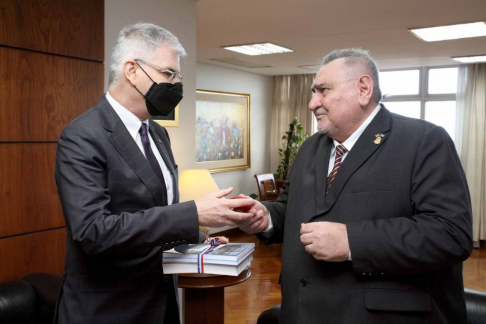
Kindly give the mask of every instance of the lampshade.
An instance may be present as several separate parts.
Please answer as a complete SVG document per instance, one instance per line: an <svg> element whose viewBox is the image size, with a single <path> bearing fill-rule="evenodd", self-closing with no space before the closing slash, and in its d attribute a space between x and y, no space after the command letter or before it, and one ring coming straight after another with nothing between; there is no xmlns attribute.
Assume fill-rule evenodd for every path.
<svg viewBox="0 0 486 324"><path fill-rule="evenodd" d="M194 169L190 170L183 170L179 176L179 182L180 202L190 201L201 197L219 190L219 189L208 170L202 169Z"/></svg>

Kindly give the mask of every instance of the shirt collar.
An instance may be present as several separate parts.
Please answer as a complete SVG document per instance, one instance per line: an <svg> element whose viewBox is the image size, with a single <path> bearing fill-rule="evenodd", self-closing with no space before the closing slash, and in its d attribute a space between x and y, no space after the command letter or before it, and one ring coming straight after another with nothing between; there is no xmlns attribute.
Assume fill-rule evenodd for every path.
<svg viewBox="0 0 486 324"><path fill-rule="evenodd" d="M127 129L131 136L135 139L141 127L142 123L139 118L123 106L112 97L108 91L106 94L106 98L117 114L120 118ZM147 124L147 132L149 128L148 120L142 121Z"/></svg>
<svg viewBox="0 0 486 324"><path fill-rule="evenodd" d="M333 149L338 145L342 145L348 150L346 151L350 151L357 141L361 135L374 118L377 115L381 108L380 104L378 104L375 108L374 110L368 117L354 133L347 139L342 143L337 142L339 141L333 140L333 145L334 143Z"/></svg>

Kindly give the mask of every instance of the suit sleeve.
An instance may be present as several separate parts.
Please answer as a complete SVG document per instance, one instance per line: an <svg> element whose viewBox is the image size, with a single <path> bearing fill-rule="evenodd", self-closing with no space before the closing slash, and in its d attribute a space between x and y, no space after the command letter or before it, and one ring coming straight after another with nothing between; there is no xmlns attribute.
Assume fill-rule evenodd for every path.
<svg viewBox="0 0 486 324"><path fill-rule="evenodd" d="M287 180L284 185L280 194L275 202L271 202L263 201L262 203L268 210L270 214L272 220L273 226L273 230L271 236L267 237L260 234L257 236L262 239L265 244L283 243L283 239L285 219L286 212L289 187L289 180ZM287 178L290 179L290 176Z"/></svg>
<svg viewBox="0 0 486 324"><path fill-rule="evenodd" d="M85 253L92 256L109 255L135 255L145 253L155 246L164 246L167 250L177 242L197 243L199 234L197 211L194 201L162 207L153 207L133 212L112 213L110 209L110 198L106 151L102 145L108 145L100 140L101 133L80 122L76 122L67 127L59 139L56 157L56 167L55 174L68 232ZM128 182L126 186L132 185Z"/></svg>
<svg viewBox="0 0 486 324"><path fill-rule="evenodd" d="M347 225L348 236L354 269L357 274L412 275L439 270L461 262L470 255L472 248L472 225L470 197L464 173L452 141L443 128L433 126L426 132L417 151L411 179L411 207L413 211L413 217L405 217L386 215L380 220L364 221Z"/></svg>
<svg viewBox="0 0 486 324"><path fill-rule="evenodd" d="M275 202L269 202L265 201L261 203L269 210L273 225L273 230L272 235L268 237L258 234L258 237L262 239L266 244L283 243L284 235L284 228L290 191L291 179L297 175L298 177L300 172L299 168L291 167L289 174L280 194ZM304 141L294 162L293 166L298 165L300 160L306 159L307 155L300 152L312 152L312 146L310 146L311 139Z"/></svg>

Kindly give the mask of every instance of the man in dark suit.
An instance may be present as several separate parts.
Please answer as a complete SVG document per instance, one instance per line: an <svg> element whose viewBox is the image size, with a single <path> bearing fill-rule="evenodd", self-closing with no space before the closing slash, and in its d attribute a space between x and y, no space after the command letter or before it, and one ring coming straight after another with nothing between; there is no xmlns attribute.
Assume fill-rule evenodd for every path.
<svg viewBox="0 0 486 324"><path fill-rule="evenodd" d="M309 104L317 119L319 132L304 142L295 160L283 191L275 203L256 204L252 211L258 217L240 222L239 227L250 233L259 233L270 243L283 242L281 323L465 323L466 313L463 292L462 263L470 254L472 248L470 199L466 180L452 140L442 128L422 120L407 118L391 113L382 105L376 64L366 51L358 49L335 50L325 57L312 85L313 96Z"/></svg>
<svg viewBox="0 0 486 324"><path fill-rule="evenodd" d="M179 60L186 53L177 38L165 29L151 24L140 23L123 28L113 48L109 90L99 103L68 125L59 139L55 174L67 228L67 250L64 281L58 300L56 322L66 324L109 323L179 323L177 289L177 276L162 274L162 252L182 243L196 243L201 241L198 225L216 227L233 224L253 215L233 211L233 208L253 204L252 200L241 201L220 199L230 193L232 189L223 190L195 201L178 203L178 171L171 149L167 130L150 120L150 116L170 114L182 98L182 89Z"/></svg>

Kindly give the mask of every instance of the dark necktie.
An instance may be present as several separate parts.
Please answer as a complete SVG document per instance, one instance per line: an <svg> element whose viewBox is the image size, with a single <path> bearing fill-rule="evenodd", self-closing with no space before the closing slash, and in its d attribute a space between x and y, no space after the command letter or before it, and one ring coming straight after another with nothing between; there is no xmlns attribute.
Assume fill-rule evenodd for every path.
<svg viewBox="0 0 486 324"><path fill-rule="evenodd" d="M163 199L164 205L167 205L167 192L166 185L161 168L151 148L147 128L147 124L143 123L139 131L141 138L146 157L153 170L159 179L162 185L163 189L162 191L163 195Z"/></svg>
<svg viewBox="0 0 486 324"><path fill-rule="evenodd" d="M336 148L336 155L333 168L330 174L328 175L326 183L326 196L328 192L331 185L333 181L336 176L338 170L342 163L342 158L344 154L348 150L342 145L338 145Z"/></svg>

